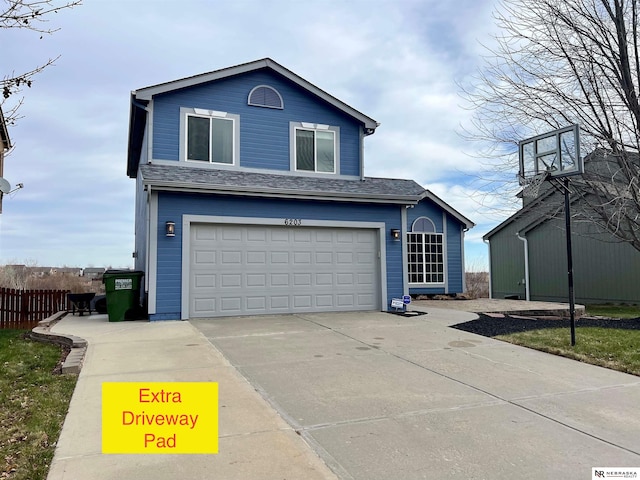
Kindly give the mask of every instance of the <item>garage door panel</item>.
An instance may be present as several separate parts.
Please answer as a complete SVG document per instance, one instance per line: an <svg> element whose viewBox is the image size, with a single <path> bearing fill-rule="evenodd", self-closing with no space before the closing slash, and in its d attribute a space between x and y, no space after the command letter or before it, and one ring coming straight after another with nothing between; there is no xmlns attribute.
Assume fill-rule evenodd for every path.
<svg viewBox="0 0 640 480"><path fill-rule="evenodd" d="M193 224L191 233L190 298L190 317L208 317L251 314L370 309L378 309L380 304L380 279L378 253L378 231L370 230L264 226L246 226L215 224Z"/></svg>
<svg viewBox="0 0 640 480"><path fill-rule="evenodd" d="M299 308L303 309L310 308L312 305L312 296L310 295L294 295L293 298L293 302L294 308Z"/></svg>
<svg viewBox="0 0 640 480"><path fill-rule="evenodd" d="M246 279L246 283L247 287L259 287L263 288L267 286L267 274L247 274Z"/></svg>
<svg viewBox="0 0 640 480"><path fill-rule="evenodd" d="M341 251L343 252L337 252L336 257L336 263L339 264L347 264L352 265L353 263L353 259L354 257L353 252L347 252Z"/></svg>
<svg viewBox="0 0 640 480"><path fill-rule="evenodd" d="M262 311L266 309L267 303L267 296L252 296L246 298L247 310L254 311Z"/></svg>
<svg viewBox="0 0 640 480"><path fill-rule="evenodd" d="M238 274L221 274L221 282L220 286L223 288L238 287L242 286L242 276Z"/></svg>
<svg viewBox="0 0 640 480"><path fill-rule="evenodd" d="M238 296L239 297L222 297L220 303L221 307L221 311L226 313L233 314L240 314L242 311L242 298Z"/></svg>
<svg viewBox="0 0 640 480"><path fill-rule="evenodd" d="M289 263L289 252L285 252L279 251L277 252L271 252L271 263L274 264L284 264L288 265Z"/></svg>
<svg viewBox="0 0 640 480"><path fill-rule="evenodd" d="M211 288L215 287L216 283L216 275L208 275L206 274L202 275L196 274L194 278L195 279L194 286L197 288Z"/></svg>

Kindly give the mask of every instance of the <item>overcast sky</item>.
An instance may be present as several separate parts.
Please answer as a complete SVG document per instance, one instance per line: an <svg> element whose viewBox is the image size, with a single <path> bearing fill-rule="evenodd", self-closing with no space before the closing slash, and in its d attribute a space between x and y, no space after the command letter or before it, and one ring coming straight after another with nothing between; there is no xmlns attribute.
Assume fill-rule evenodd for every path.
<svg viewBox="0 0 640 480"><path fill-rule="evenodd" d="M503 219L506 212L481 209L471 197L480 167L476 146L460 137L460 125L468 122L470 111L463 109L458 84L467 82L481 60L482 46L495 29L491 17L494 0L326 0L318 3L293 0L85 0L84 5L51 16L48 27L61 29L46 37L28 31L0 30L1 54L0 75L25 72L61 54L55 65L35 77L32 88L23 90L22 119L8 131L15 147L5 162L4 176L12 185L23 183L25 188L4 199L0 223L0 263L36 263L41 266L98 266L129 267L133 265L135 181L125 175L130 91L135 89L268 57L382 124L365 142L365 175L415 179L478 225L466 234L466 268L477 270L487 267L487 248L480 238ZM2 108L6 109L19 98L12 97Z"/></svg>

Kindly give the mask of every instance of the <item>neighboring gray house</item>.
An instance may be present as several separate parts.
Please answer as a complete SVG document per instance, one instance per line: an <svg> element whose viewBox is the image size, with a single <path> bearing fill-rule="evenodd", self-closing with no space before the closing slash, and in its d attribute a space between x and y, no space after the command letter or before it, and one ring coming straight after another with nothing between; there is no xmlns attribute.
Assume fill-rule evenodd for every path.
<svg viewBox="0 0 640 480"><path fill-rule="evenodd" d="M545 185L545 190L535 200L524 202L523 208L482 237L489 246L490 298L515 298L542 301L568 302L568 284L564 212L564 195ZM614 238L610 233L601 230L583 214L585 206L576 198L572 198L572 212L579 214L573 216L572 227L572 241L574 276L574 287L576 302L583 304L596 303L640 303L640 253L630 245ZM588 169L587 158L584 168Z"/></svg>
<svg viewBox="0 0 640 480"><path fill-rule="evenodd" d="M105 268L91 267L87 267L82 270L82 276L88 278L92 279L101 280L105 271Z"/></svg>

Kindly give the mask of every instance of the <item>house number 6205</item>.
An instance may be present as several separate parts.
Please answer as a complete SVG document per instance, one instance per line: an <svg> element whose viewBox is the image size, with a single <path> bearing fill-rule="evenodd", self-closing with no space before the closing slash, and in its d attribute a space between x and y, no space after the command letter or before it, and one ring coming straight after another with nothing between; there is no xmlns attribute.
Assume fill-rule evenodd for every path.
<svg viewBox="0 0 640 480"><path fill-rule="evenodd" d="M300 219L284 219L284 224L287 226L299 226L302 224L302 220Z"/></svg>

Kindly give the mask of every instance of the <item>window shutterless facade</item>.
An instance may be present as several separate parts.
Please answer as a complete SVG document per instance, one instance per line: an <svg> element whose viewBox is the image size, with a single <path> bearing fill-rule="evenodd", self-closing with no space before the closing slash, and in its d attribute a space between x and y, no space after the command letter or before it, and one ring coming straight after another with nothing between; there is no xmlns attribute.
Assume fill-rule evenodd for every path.
<svg viewBox="0 0 640 480"><path fill-rule="evenodd" d="M443 284L445 280L444 275L444 235L439 233L412 232L407 234L408 268L409 284Z"/></svg>
<svg viewBox="0 0 640 480"><path fill-rule="evenodd" d="M309 172L335 174L339 171L339 128L326 125L302 123L291 123L291 164L292 170L303 172Z"/></svg>
<svg viewBox="0 0 640 480"><path fill-rule="evenodd" d="M193 108L182 108L181 143L181 159L192 162L198 162L227 165L236 165L238 161L239 129L239 116L230 113Z"/></svg>

